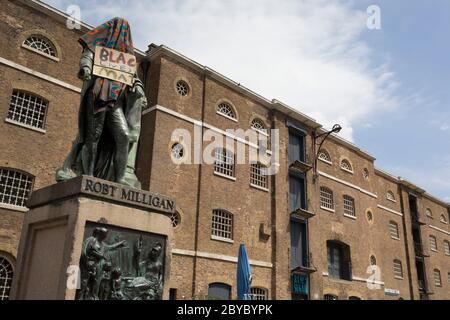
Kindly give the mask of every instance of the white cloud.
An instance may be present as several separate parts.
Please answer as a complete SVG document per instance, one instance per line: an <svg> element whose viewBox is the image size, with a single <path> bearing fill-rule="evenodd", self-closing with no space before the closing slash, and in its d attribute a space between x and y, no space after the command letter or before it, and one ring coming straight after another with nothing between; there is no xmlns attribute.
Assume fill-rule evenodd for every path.
<svg viewBox="0 0 450 320"><path fill-rule="evenodd" d="M286 0L282 1L268 0L211 0L207 1L195 0L184 1L174 0L155 1L151 0L135 1L120 0L116 1L81 1L47 0L63 9L67 4L79 3L83 9L83 19L94 25L114 16L123 16L131 22L136 45L143 50L152 42L166 45L195 60L210 67L270 99L276 98L313 117L328 127L338 122L343 126L342 137L353 139L353 126L360 121L366 122L370 115L383 109L390 109L396 106L396 100L392 93L397 86L392 73L387 65L372 67L370 58L371 50L361 39L362 32L378 32L366 30L366 12L352 9L348 1L302 0Z"/></svg>

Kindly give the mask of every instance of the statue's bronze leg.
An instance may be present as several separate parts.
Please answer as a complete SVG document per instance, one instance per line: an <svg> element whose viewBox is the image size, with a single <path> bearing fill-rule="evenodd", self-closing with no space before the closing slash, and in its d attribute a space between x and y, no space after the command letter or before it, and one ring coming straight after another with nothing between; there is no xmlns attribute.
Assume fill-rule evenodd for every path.
<svg viewBox="0 0 450 320"><path fill-rule="evenodd" d="M83 170L84 174L92 176L94 175L95 162L95 158L97 153L97 147L103 130L105 119L105 112L94 114L89 110L86 114L87 119L86 124L86 132L85 143L82 148L82 156ZM90 102L88 106L93 106Z"/></svg>
<svg viewBox="0 0 450 320"><path fill-rule="evenodd" d="M128 135L130 135L127 122L123 112L122 108L119 107L113 111L108 112L107 118L108 124L115 142L116 148L114 158L115 182L126 184L124 180L125 171L127 166L128 158L128 149L130 140Z"/></svg>

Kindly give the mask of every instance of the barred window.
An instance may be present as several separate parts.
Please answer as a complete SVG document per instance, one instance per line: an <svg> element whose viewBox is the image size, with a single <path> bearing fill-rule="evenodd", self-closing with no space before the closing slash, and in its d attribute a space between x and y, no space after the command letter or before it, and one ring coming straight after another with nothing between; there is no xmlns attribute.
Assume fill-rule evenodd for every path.
<svg viewBox="0 0 450 320"><path fill-rule="evenodd" d="M345 195L344 194L343 200L344 206L343 204L344 210L344 215L347 215L352 217L356 217L355 208L355 202L353 198L349 196Z"/></svg>
<svg viewBox="0 0 450 320"><path fill-rule="evenodd" d="M365 180L369 180L370 174L368 169L366 167L363 171L363 177Z"/></svg>
<svg viewBox="0 0 450 320"><path fill-rule="evenodd" d="M403 273L402 262L399 260L394 260L394 277L398 279L403 279Z"/></svg>
<svg viewBox="0 0 450 320"><path fill-rule="evenodd" d="M370 258L370 263L372 266L376 266L377 265L377 261L375 256L373 254Z"/></svg>
<svg viewBox="0 0 450 320"><path fill-rule="evenodd" d="M53 57L57 57L55 46L51 43L51 41L46 38L39 35L30 35L23 43L23 45L46 55Z"/></svg>
<svg viewBox="0 0 450 320"><path fill-rule="evenodd" d="M12 263L9 261L4 257L0 255L0 300L8 300L12 283L13 275L14 273Z"/></svg>
<svg viewBox="0 0 450 320"><path fill-rule="evenodd" d="M221 210L214 210L212 220L212 235L218 237L226 239L233 239L233 216L231 213Z"/></svg>
<svg viewBox="0 0 450 320"><path fill-rule="evenodd" d="M440 220L441 223L447 224L447 220L444 214L442 214Z"/></svg>
<svg viewBox="0 0 450 320"><path fill-rule="evenodd" d="M48 106L48 101L45 100L35 95L29 93L14 89L11 98L9 109L7 116L7 122L11 122L33 128L41 129L45 129L45 123Z"/></svg>
<svg viewBox="0 0 450 320"><path fill-rule="evenodd" d="M430 249L433 251L437 251L437 242L436 237L432 236L430 236Z"/></svg>
<svg viewBox="0 0 450 320"><path fill-rule="evenodd" d="M334 210L334 206L333 193L330 189L325 187L321 187L320 190L320 203L321 207L326 209L333 210Z"/></svg>
<svg viewBox="0 0 450 320"><path fill-rule="evenodd" d="M393 221L390 221L389 224L389 228L390 236L392 239L396 239L398 240L400 238L399 233L399 228L397 223Z"/></svg>
<svg viewBox="0 0 450 320"><path fill-rule="evenodd" d="M434 269L434 278L435 286L437 287L441 287L442 285L441 275L440 270L436 269Z"/></svg>
<svg viewBox="0 0 450 320"><path fill-rule="evenodd" d="M450 283L450 272L448 272L448 283Z"/></svg>
<svg viewBox="0 0 450 320"><path fill-rule="evenodd" d="M24 173L10 169L0 168L0 203L13 206L20 207L25 207L26 201L27 201L32 190L33 182L33 177Z"/></svg>
<svg viewBox="0 0 450 320"><path fill-rule="evenodd" d="M255 163L257 164L251 164L251 170L250 181L251 185L259 187L266 189L268 188L268 182L267 175L264 175L262 171L263 169L263 165L259 163Z"/></svg>
<svg viewBox="0 0 450 320"><path fill-rule="evenodd" d="M343 160L342 160L341 164L341 168L346 171L351 172L353 172L353 169L349 161L345 159Z"/></svg>
<svg viewBox="0 0 450 320"><path fill-rule="evenodd" d="M229 118L236 119L236 115L233 109L229 104L225 103L220 103L217 108L217 113Z"/></svg>
<svg viewBox="0 0 450 320"><path fill-rule="evenodd" d="M388 191L387 194L387 199L391 201L396 201L394 193L392 191Z"/></svg>
<svg viewBox="0 0 450 320"><path fill-rule="evenodd" d="M450 256L450 242L446 240L444 240L444 251L445 255Z"/></svg>
<svg viewBox="0 0 450 320"><path fill-rule="evenodd" d="M338 297L334 295L330 294L325 294L324 296L324 300L338 300Z"/></svg>
<svg viewBox="0 0 450 320"><path fill-rule="evenodd" d="M332 162L330 154L324 149L323 149L319 152L318 157L318 159L325 162L329 164L333 163Z"/></svg>
<svg viewBox="0 0 450 320"><path fill-rule="evenodd" d="M215 159L214 170L216 173L232 177L234 177L234 157L233 153L232 153L226 149L216 149L215 152Z"/></svg>
<svg viewBox="0 0 450 320"><path fill-rule="evenodd" d="M268 298L268 290L263 288L252 287L250 291L250 295L253 301L254 300L267 300Z"/></svg>
<svg viewBox="0 0 450 320"><path fill-rule="evenodd" d="M347 299L352 300L361 300L361 298L356 296L351 296Z"/></svg>
<svg viewBox="0 0 450 320"><path fill-rule="evenodd" d="M432 218L433 218L433 215L431 209L427 208L426 211L426 216Z"/></svg>

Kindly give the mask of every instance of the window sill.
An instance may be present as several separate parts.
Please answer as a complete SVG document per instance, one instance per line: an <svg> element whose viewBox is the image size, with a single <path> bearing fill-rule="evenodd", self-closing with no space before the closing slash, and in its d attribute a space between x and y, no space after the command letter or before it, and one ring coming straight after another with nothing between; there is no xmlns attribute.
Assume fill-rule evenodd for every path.
<svg viewBox="0 0 450 320"><path fill-rule="evenodd" d="M211 235L211 240L213 240L227 243L232 244L234 244L234 240L230 239L217 236Z"/></svg>
<svg viewBox="0 0 450 320"><path fill-rule="evenodd" d="M357 217L345 214L343 216L350 219L355 220L357 220Z"/></svg>
<svg viewBox="0 0 450 320"><path fill-rule="evenodd" d="M340 169L345 172L353 175L354 173L355 172L342 168Z"/></svg>
<svg viewBox="0 0 450 320"><path fill-rule="evenodd" d="M221 173L215 172L214 171L214 175L227 179L232 181L236 181L236 177L232 177Z"/></svg>
<svg viewBox="0 0 450 320"><path fill-rule="evenodd" d="M323 210L327 211L331 213L335 213L335 210L334 209L330 209L322 206L320 208Z"/></svg>
<svg viewBox="0 0 450 320"><path fill-rule="evenodd" d="M29 211L29 209L25 207L21 207L13 205L6 204L2 203L0 203L0 208L9 210L14 211L20 212L24 212L24 213Z"/></svg>
<svg viewBox="0 0 450 320"><path fill-rule="evenodd" d="M217 114L228 119L237 123L239 121L236 119L231 117L217 111L216 112Z"/></svg>
<svg viewBox="0 0 450 320"><path fill-rule="evenodd" d="M395 203L398 203L396 202L398 201L394 200L387 198L388 201Z"/></svg>
<svg viewBox="0 0 450 320"><path fill-rule="evenodd" d="M38 50L23 44L22 43L22 48L23 48L38 54L44 57L54 61L57 62L61 61L60 60L59 58L49 55Z"/></svg>
<svg viewBox="0 0 450 320"><path fill-rule="evenodd" d="M261 191L267 192L268 194L269 190L269 189L263 187L250 183L250 187L257 189Z"/></svg>
<svg viewBox="0 0 450 320"><path fill-rule="evenodd" d="M394 279L399 280L404 280L404 277L402 277L394 276Z"/></svg>
<svg viewBox="0 0 450 320"><path fill-rule="evenodd" d="M391 236L390 238L397 241L400 241L400 238L394 237Z"/></svg>
<svg viewBox="0 0 450 320"><path fill-rule="evenodd" d="M436 252L437 254L438 250L430 249L431 250L429 251Z"/></svg>
<svg viewBox="0 0 450 320"><path fill-rule="evenodd" d="M332 165L332 162L319 158L318 160L320 160L320 161L325 163L329 165Z"/></svg>
<svg viewBox="0 0 450 320"><path fill-rule="evenodd" d="M22 127L28 129L44 134L46 133L46 130L38 128L16 121L7 118L6 117L5 122Z"/></svg>

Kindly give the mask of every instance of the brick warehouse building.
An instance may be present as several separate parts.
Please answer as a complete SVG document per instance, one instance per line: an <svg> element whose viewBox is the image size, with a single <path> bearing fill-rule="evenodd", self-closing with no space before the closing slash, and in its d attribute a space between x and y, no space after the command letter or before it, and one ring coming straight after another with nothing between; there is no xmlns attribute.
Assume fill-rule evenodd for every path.
<svg viewBox="0 0 450 320"><path fill-rule="evenodd" d="M142 118L142 132L137 164L139 177L145 189L176 198L178 212L173 218L175 231L170 284L172 298L236 297L236 264L239 244L246 244L253 271L252 294L260 299L450 299L450 250L449 205L431 196L418 186L375 168L373 156L333 134L324 144L314 167L316 136L325 131L316 121L276 100L270 101L210 69L164 46L150 45L148 53L137 52L149 102ZM0 185L0 299L8 298L11 276L21 276L13 272L23 217L27 211L25 204L30 192L53 183L55 170L62 164L76 134L81 83L76 77L80 52L78 37L92 27L83 24L81 30L66 29L67 15L36 0L0 0L0 37L4 45L0 52L0 130L1 134ZM224 131L238 128L258 130L279 129L279 172L273 176L262 176L259 164L232 164L225 161L234 157L230 150L218 150L216 156L226 160L220 164L177 164L173 160L181 160L193 152L194 146L172 132L180 128L194 136L209 129L245 148L247 154L258 146ZM367 270L372 264L379 267L379 277L369 287L366 280L371 274ZM306 287L297 285L306 282Z"/></svg>

